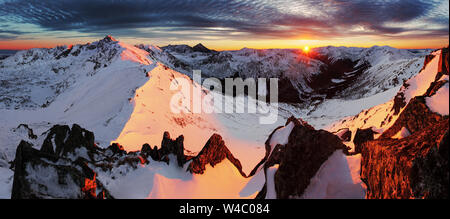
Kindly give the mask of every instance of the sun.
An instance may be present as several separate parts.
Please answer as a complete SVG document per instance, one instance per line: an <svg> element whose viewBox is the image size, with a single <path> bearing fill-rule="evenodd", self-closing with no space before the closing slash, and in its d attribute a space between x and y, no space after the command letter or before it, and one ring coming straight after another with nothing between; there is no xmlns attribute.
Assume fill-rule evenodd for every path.
<svg viewBox="0 0 450 219"><path fill-rule="evenodd" d="M309 46L305 46L303 49L304 52L307 53L308 53L310 49Z"/></svg>

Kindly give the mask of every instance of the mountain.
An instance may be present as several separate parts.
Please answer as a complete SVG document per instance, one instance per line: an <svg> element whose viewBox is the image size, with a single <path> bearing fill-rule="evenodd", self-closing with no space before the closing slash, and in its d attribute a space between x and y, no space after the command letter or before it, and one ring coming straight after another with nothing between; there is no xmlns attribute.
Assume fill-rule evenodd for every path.
<svg viewBox="0 0 450 219"><path fill-rule="evenodd" d="M385 103L366 110L357 115L331 125L331 130L348 129L353 133L353 142L349 141L347 145L357 153L361 153L361 177L368 187L367 198L393 198L397 199L424 198L436 199L448 198L449 173L448 168L448 149L449 81L448 48L432 52L425 60L423 69L416 75L405 82L395 97Z"/></svg>
<svg viewBox="0 0 450 219"><path fill-rule="evenodd" d="M189 75L194 69L200 69L205 76L222 78L229 77L254 78L265 78L276 77L281 79L283 87L289 86L293 88L280 95L285 96L287 92L298 91L296 97L288 99L279 98L287 102L304 102L311 103L311 100L320 100L332 98L357 99L373 95L401 85L403 81L409 78L422 68L424 56L430 52L429 50L401 50L385 46L381 47L376 46L369 48L326 47L313 49L308 55L299 50L282 50L278 49L258 50L245 48L237 51L210 52L196 51L192 49L187 49L186 45L162 47L162 49L176 58L164 63L178 71Z"/></svg>
<svg viewBox="0 0 450 219"><path fill-rule="evenodd" d="M366 194L366 178L359 174L368 147L361 146L362 154L354 152L355 133L381 121L397 112L386 125L372 130L388 130L405 110L407 103L427 90L432 82L439 85L423 98L440 111L440 97L447 95L442 90L447 85L435 80L437 70L429 67L439 60L437 51L430 55L430 50L401 50L388 47L356 48L334 47L316 48L308 54L294 50L264 50L244 49L237 51L213 51L200 44L194 47L184 45L178 46L129 45L108 36L98 41L82 45L21 51L0 61L0 114L0 198L18 197L61 198L65 197L88 198L270 198L281 197L316 198L364 198ZM275 124L260 125L261 114L243 113L194 113L190 111L176 113L171 110L171 99L175 94L190 102L190 93L170 89L172 82L188 81L191 87L202 87L191 80L193 69L201 69L205 77L280 77L280 96L290 96L276 106L278 114ZM302 182L301 187L295 188L289 184L289 174L297 176L292 182ZM365 137L358 137L358 145L369 144ZM310 167L308 172L299 172L301 165ZM204 87L199 95L203 97L210 92ZM414 120L409 115L404 121ZM390 129L396 131L401 124ZM370 161L364 168L372 166ZM274 189L282 185L282 190Z"/></svg>

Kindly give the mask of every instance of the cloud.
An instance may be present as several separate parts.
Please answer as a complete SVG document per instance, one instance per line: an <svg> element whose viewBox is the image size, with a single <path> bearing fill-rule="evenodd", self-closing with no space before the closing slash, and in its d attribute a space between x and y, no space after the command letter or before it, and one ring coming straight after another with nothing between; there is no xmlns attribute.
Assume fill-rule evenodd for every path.
<svg viewBox="0 0 450 219"><path fill-rule="evenodd" d="M83 33L103 35L109 33L120 36L149 37L162 37L166 36L192 38L199 37L206 33L224 37L237 37L236 33L261 38L282 38L306 35L313 37L340 37L358 34L350 30L357 26L361 26L372 34L394 35L414 31L423 31L427 29L418 29L407 26L391 27L387 23L396 23L400 24L420 19L425 20L431 24L439 26L440 30L434 30L434 33L448 35L448 7L442 12L442 1L430 0L313 0L306 1L290 0L273 1L267 0L237 0L233 1L219 0L153 0L149 1L119 0L54 0L6 0L0 2L0 18L13 23L24 23L36 25L46 31L77 31ZM362 32L358 33L363 35L368 33ZM157 31L162 29L166 32Z"/></svg>

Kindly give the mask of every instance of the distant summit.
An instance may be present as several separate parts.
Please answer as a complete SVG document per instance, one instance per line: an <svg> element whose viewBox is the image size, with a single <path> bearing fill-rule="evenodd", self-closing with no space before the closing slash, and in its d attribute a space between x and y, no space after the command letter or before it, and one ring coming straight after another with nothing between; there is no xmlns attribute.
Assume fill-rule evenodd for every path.
<svg viewBox="0 0 450 219"><path fill-rule="evenodd" d="M213 51L209 49L202 44L200 43L198 44L192 48L194 50L192 51L198 52L209 53Z"/></svg>
<svg viewBox="0 0 450 219"><path fill-rule="evenodd" d="M193 47L184 44L180 45L169 45L164 47L160 47L164 50L180 53L190 53L194 52L207 53L214 53L218 51L208 49L208 48L203 45L204 44L199 43Z"/></svg>
<svg viewBox="0 0 450 219"><path fill-rule="evenodd" d="M115 41L119 41L117 40L113 37L110 35L108 35L104 37L103 40L104 41L112 42Z"/></svg>

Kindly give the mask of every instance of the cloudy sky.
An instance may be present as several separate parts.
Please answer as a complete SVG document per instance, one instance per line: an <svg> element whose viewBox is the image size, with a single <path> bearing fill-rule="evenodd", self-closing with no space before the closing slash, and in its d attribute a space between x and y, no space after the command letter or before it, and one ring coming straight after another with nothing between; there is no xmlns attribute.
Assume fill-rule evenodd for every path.
<svg viewBox="0 0 450 219"><path fill-rule="evenodd" d="M59 45L90 42L109 35L129 43L142 43L159 45L176 44L188 44L193 45L200 42L207 46L218 50L239 49L243 47L260 48L300 48L307 45L312 47L332 45L337 46L359 46L388 45L399 48L436 48L448 45L449 25L449 0L443 0L147 0L0 0L0 49L21 49L35 47L50 47Z"/></svg>

